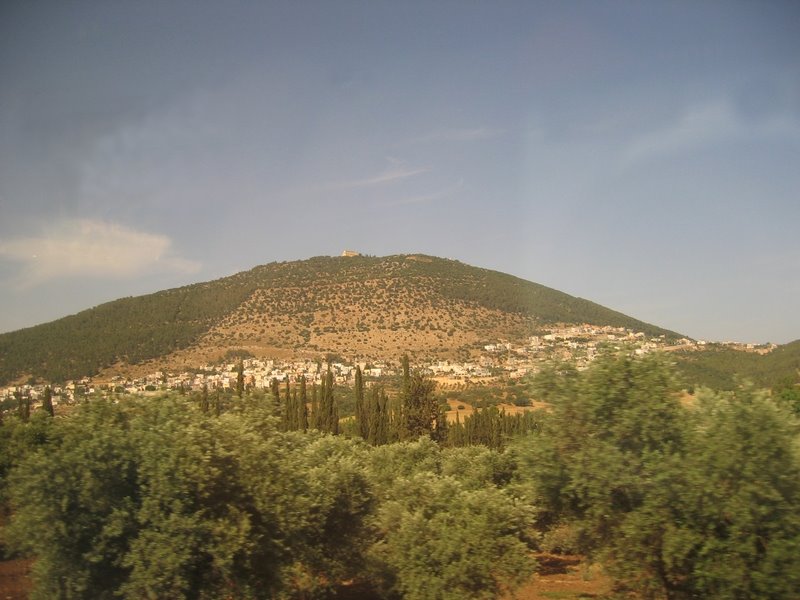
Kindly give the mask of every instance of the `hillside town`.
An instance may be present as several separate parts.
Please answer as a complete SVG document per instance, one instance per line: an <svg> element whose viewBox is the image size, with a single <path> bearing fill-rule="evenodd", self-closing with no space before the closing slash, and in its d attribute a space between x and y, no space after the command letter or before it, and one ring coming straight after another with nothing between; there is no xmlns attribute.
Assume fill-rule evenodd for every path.
<svg viewBox="0 0 800 600"><path fill-rule="evenodd" d="M542 366L554 360L572 361L580 371L586 369L593 360L604 352L628 351L635 355L642 355L657 351L667 352L701 350L710 345L707 341L684 338L669 341L666 336L650 337L643 333L622 327L582 325L563 325L545 329L546 333L528 338L524 344L515 344L502 340L487 342L467 361L419 359L414 367L440 381L458 382L467 385L521 378L539 371ZM160 369L140 378L127 379L120 376L85 378L60 384L41 382L10 386L0 389L0 402L29 397L34 405L42 396L46 387L51 386L54 403L61 402L71 403L84 396L95 394L145 394L170 389L184 392L204 389L230 389L236 386L238 360L230 360L212 364L202 364L178 374ZM272 381L295 383L304 378L310 384L320 384L328 369L333 372L337 385L349 386L354 383L356 367L360 367L368 386L385 377L397 376L400 371L399 358L367 361L349 361L343 358L283 360L251 357L242 359L246 387L268 389ZM716 345L743 352L769 353L775 348L774 344L761 345L724 342Z"/></svg>

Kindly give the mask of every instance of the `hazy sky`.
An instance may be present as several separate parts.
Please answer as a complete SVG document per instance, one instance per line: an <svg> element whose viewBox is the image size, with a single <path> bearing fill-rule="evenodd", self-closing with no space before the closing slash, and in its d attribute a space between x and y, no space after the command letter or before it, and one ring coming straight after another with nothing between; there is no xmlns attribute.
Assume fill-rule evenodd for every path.
<svg viewBox="0 0 800 600"><path fill-rule="evenodd" d="M113 299L225 276L263 263L337 254L347 247L373 255L422 252L518 275L699 339L784 343L800 336L800 3L719 1L431 2L203 2L0 2L0 332L48 321Z"/></svg>

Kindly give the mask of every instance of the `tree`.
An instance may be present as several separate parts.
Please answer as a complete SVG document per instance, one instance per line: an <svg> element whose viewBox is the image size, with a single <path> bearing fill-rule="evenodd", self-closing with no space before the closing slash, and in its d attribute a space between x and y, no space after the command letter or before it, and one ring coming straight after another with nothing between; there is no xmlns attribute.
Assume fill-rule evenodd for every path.
<svg viewBox="0 0 800 600"><path fill-rule="evenodd" d="M281 401L280 396L280 386L279 382L277 378L273 377L270 382L270 386L273 403L273 414L277 416L282 415Z"/></svg>
<svg viewBox="0 0 800 600"><path fill-rule="evenodd" d="M565 526L574 532L574 548L602 558L607 570L617 579L617 587L647 599L732 598L793 598L800 587L800 467L796 446L800 426L788 408L747 387L731 394L698 393L691 411L679 405L673 367L660 355L638 359L622 356L601 358L586 371L555 383L551 397L553 412L543 423L540 435L522 440L513 447L521 462L521 472L532 476L534 502L541 508L538 521L547 536Z"/></svg>
<svg viewBox="0 0 800 600"><path fill-rule="evenodd" d="M317 430L322 430L322 425L321 413L316 383L312 383L311 419L310 427Z"/></svg>
<svg viewBox="0 0 800 600"><path fill-rule="evenodd" d="M403 379L401 399L402 399L402 428L401 439L414 439L422 435L433 435L439 414L438 404L434 396L435 382L431 379L418 372L411 374L409 365L408 356L404 355L402 359Z"/></svg>
<svg viewBox="0 0 800 600"><path fill-rule="evenodd" d="M510 591L529 578L535 566L530 554L526 529L533 516L529 508L516 500L503 487L511 477L494 477L493 458L476 456L445 457L441 448L428 437L374 448L370 457L369 478L380 495L376 523L380 537L369 553L374 562L386 564L388 584L398 596L412 600L459 600L463 598L492 599ZM453 463L448 475L440 475L444 462ZM463 459L470 463L465 469Z"/></svg>
<svg viewBox="0 0 800 600"><path fill-rule="evenodd" d="M23 422L27 422L30 416L30 398L27 396L23 396L21 392L17 391L13 393L17 400L17 410L19 417Z"/></svg>
<svg viewBox="0 0 800 600"><path fill-rule="evenodd" d="M322 424L321 430L336 435L339 433L339 422L338 409L334 395L334 380L333 373L329 368L326 374L325 381L322 391L322 397L320 405Z"/></svg>
<svg viewBox="0 0 800 600"><path fill-rule="evenodd" d="M15 509L14 518L7 531L9 541L13 548L37 556L32 575L37 582L33 598L59 598L82 597L109 598L125 579L126 571L122 563L135 522L132 503L137 496L135 461L127 431L128 418L118 407L105 400L79 405L80 419L53 420L58 433L46 450L29 454L10 476L10 496Z"/></svg>
<svg viewBox="0 0 800 600"><path fill-rule="evenodd" d="M785 377L772 387L772 392L773 396L790 408L796 415L800 416L800 382L797 381L797 377Z"/></svg>
<svg viewBox="0 0 800 600"><path fill-rule="evenodd" d="M654 597L664 589L669 598L757 598L786 599L795 598L800 587L800 462L797 452L797 436L800 426L789 410L770 399L766 393L744 387L730 394L701 391L687 427L687 452L682 458L653 470L653 481L641 509L633 514L623 530L625 541L614 551L620 570L624 572L635 564L640 577L633 579L636 587L655 590Z"/></svg>
<svg viewBox="0 0 800 600"><path fill-rule="evenodd" d="M366 403L364 391L364 387L363 376L359 365L356 366L354 391L355 397L355 418L359 435L366 440L369 435L369 408Z"/></svg>
<svg viewBox="0 0 800 600"><path fill-rule="evenodd" d="M64 419L53 420L37 414L33 417L58 430L45 448L28 454L9 476L14 512L7 534L14 549L35 556L33 598L246 598L321 597L326 589L358 575L369 543L367 521L374 502L362 465L363 447L342 438L279 432L270 408L260 403L244 403L210 421L177 396L168 395L156 402L133 400L118 404L102 401L83 404Z"/></svg>
<svg viewBox="0 0 800 600"><path fill-rule="evenodd" d="M372 389L368 414L369 419L367 441L372 445L380 445L388 443L389 439L389 428L388 399L384 390L381 387L375 386Z"/></svg>
<svg viewBox="0 0 800 600"><path fill-rule="evenodd" d="M205 414L207 414L209 410L209 406L208 387L207 383L204 381L200 399L200 405L201 411Z"/></svg>
<svg viewBox="0 0 800 600"><path fill-rule="evenodd" d="M684 426L673 369L662 356L652 355L639 360L621 355L601 357L586 371L576 376L571 372L560 378L551 395L552 415L544 421L541 435L532 449L535 456L531 465L539 494L545 522L557 515L568 515L582 521L584 534L590 546L600 546L614 536L621 517L640 503L641 486L648 462L660 460L666 455L681 451Z"/></svg>
<svg viewBox="0 0 800 600"><path fill-rule="evenodd" d="M296 430L295 419L296 411L295 411L292 399L288 376L286 379L284 402L282 414L282 426L284 431Z"/></svg>
<svg viewBox="0 0 800 600"><path fill-rule="evenodd" d="M295 402L297 411L296 420L298 429L305 432L309 426L308 418L307 395L306 381L305 376L301 376L300 381L300 395L299 400Z"/></svg>
<svg viewBox="0 0 800 600"><path fill-rule="evenodd" d="M223 402L220 390L218 388L215 395L214 411L215 417L219 417L221 415Z"/></svg>
<svg viewBox="0 0 800 600"><path fill-rule="evenodd" d="M52 418L54 415L54 410L52 400L52 392L50 386L46 386L43 395L42 403L42 407Z"/></svg>
<svg viewBox="0 0 800 600"><path fill-rule="evenodd" d="M447 598L495 598L529 577L533 568L526 530L533 517L528 506L512 494L513 458L485 448L444 450L430 438L372 447L357 440L314 432L283 431L270 405L248 396L212 420L178 393L165 393L156 400L133 397L118 403L102 400L83 403L59 420L37 410L26 424L14 415L0 429L0 468L12 504L11 521L3 536L14 550L35 558L33 600L56 598L138 599L143 598L246 598L253 599L338 597L342 582L369 583L376 589L368 597ZM385 404L385 394L376 394L379 406Z"/></svg>
<svg viewBox="0 0 800 600"><path fill-rule="evenodd" d="M244 369L243 362L241 358L237 364L236 371L237 375L236 388L236 394L240 399L244 392Z"/></svg>

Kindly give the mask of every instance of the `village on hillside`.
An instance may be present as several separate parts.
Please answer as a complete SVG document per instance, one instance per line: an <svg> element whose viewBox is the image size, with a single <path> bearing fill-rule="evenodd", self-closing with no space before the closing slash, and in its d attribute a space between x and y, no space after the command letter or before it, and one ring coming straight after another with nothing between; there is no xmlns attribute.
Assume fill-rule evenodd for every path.
<svg viewBox="0 0 800 600"><path fill-rule="evenodd" d="M666 336L648 337L645 333L619 327L583 324L556 326L545 330L545 334L531 337L523 344L513 344L502 339L484 344L476 358L463 362L449 360L419 361L414 367L440 381L459 382L465 385L485 383L505 378L516 379L535 373L544 365L554 360L571 361L582 371L604 351L628 351L637 356L657 351L699 350L708 345L706 341L683 338L676 341L667 340ZM160 370L139 378L131 379L115 376L108 380L98 377L66 382L62 385L42 382L0 388L0 401L29 397L34 404L40 399L46 387L51 386L54 402L73 402L84 395L99 394L151 393L166 390L230 389L236 386L238 360L212 364L201 364L180 374ZM350 361L343 359L317 360L305 359L285 360L244 357L243 361L245 385L251 388L269 388L272 381L295 383L304 377L307 382L320 384L328 369L332 371L337 384L346 386L354 384L356 366L360 367L368 386L383 377L399 375L400 361L387 359ZM777 346L724 342L719 345L739 351L766 354Z"/></svg>

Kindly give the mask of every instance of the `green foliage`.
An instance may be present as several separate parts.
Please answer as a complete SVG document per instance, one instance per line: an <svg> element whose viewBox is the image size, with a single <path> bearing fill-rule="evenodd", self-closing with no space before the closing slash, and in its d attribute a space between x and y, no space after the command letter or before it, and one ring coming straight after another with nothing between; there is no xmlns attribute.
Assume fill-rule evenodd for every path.
<svg viewBox="0 0 800 600"><path fill-rule="evenodd" d="M236 381L236 394L240 399L244 392L245 385L244 384L244 370L243 361L239 360L236 367L237 380Z"/></svg>
<svg viewBox="0 0 800 600"><path fill-rule="evenodd" d="M376 448L371 455L372 465L371 474L382 499L375 519L380 538L372 549L372 559L383 565L385 584L405 598L417 599L494 598L525 581L535 566L529 552L527 532L532 516L529 508L501 487L510 480L511 467L502 457L487 449L442 450L428 438Z"/></svg>
<svg viewBox="0 0 800 600"><path fill-rule="evenodd" d="M702 393L688 431L687 452L682 461L670 463L661 476L664 485L655 490L645 513L672 517L662 520L662 561L668 586L682 593L684 597L757 598L794 598L800 586L800 463L797 443L800 424L788 411L771 400L765 393L743 388L731 394ZM635 542L630 547L641 547L641 541L653 527L639 518L628 524L627 538Z"/></svg>
<svg viewBox="0 0 800 600"><path fill-rule="evenodd" d="M224 597L273 598L298 585L293 577L302 571L310 575L302 584L310 591L355 575L364 520L371 510L371 496L353 445L295 433L281 434L264 403L241 404L211 420L178 398L164 397L155 402L130 402L123 406L98 401L81 405L70 418L53 422L55 441L26 457L10 476L11 497L16 511L7 535L16 550L36 556L34 598L121 597L219 598Z"/></svg>
<svg viewBox="0 0 800 600"><path fill-rule="evenodd" d="M795 377L784 377L775 384L772 389L772 394L776 401L789 409L796 415L800 416L800 376Z"/></svg>
<svg viewBox="0 0 800 600"><path fill-rule="evenodd" d="M504 597L529 576L534 567L530 551L539 544L548 551L581 551L601 560L621 591L648 599L733 598L792 599L800 584L800 423L781 387L771 392L745 387L726 393L699 390L690 409L679 404L675 371L663 356L601 358L582 373L561 365L533 384L546 392L553 411L533 414L535 426L498 452L495 439L508 440L507 417L490 407L449 432L471 430L478 444L451 448L434 440L429 429L417 438L390 444L391 428L405 422L403 399L415 393L410 367L399 394L391 400L375 385L367 405L367 440L304 430L305 384L286 388L283 418L268 393L212 394L214 399L170 394L112 401L89 398L54 420L45 410L34 410L27 421L12 413L0 426L0 500L10 504L11 524L3 530L4 550L35 557L33 598L321 598L334 596L345 581L364 586L373 598L447 599ZM329 420L332 379L326 380L314 412Z"/></svg>
<svg viewBox="0 0 800 600"><path fill-rule="evenodd" d="M768 394L745 388L731 394L699 393L694 409L683 409L676 400L673 369L659 356L638 360L621 357L600 360L587 371L550 381L554 413L545 421L540 435L522 440L513 450L520 460L520 472L531 478L532 494L540 507L539 526L545 528L547 545L562 543L602 557L609 572L617 578L618 585L646 598L794 598L800 582L796 573L800 573L800 462L798 458L798 422L787 408L769 398Z"/></svg>
<svg viewBox="0 0 800 600"><path fill-rule="evenodd" d="M399 439L414 439L422 435L431 435L437 427L437 417L439 413L438 404L433 394L435 389L435 382L429 378L418 372L411 373L409 368L408 357L404 356L402 360L403 366L403 386L401 394L402 410L402 430Z"/></svg>
<svg viewBox="0 0 800 600"><path fill-rule="evenodd" d="M222 359L222 362L230 362L237 361L237 362L241 360L255 358L252 352L245 349L237 348L233 348L226 351Z"/></svg>
<svg viewBox="0 0 800 600"><path fill-rule="evenodd" d="M58 420L53 423L54 442L28 455L9 477L10 495L15 508L13 521L6 535L12 547L37 556L33 574L38 582L36 598L60 598L85 597L108 598L125 580L124 560L129 532L135 525L133 505L136 494L136 466L130 438L125 434L129 418L108 402L91 404L91 411L80 407L83 419Z"/></svg>
<svg viewBox="0 0 800 600"><path fill-rule="evenodd" d="M320 400L318 408L318 413L314 415L315 426L319 431L334 434L339 434L339 421L338 404L334 394L334 377L332 372L329 368L322 383L320 394Z"/></svg>
<svg viewBox="0 0 800 600"><path fill-rule="evenodd" d="M794 383L800 383L800 339L791 343L783 345L764 355L752 352L744 352L717 345L709 345L702 351L675 353L680 373L686 386L704 386L719 390L735 390L742 380L747 380L761 387L771 387L782 386L788 380Z"/></svg>
<svg viewBox="0 0 800 600"><path fill-rule="evenodd" d="M463 422L458 414L456 422L448 426L446 441L447 445L457 447L479 445L484 445L498 450L503 449L509 439L535 431L539 428L541 417L537 412L531 411L509 415L493 406L486 409L477 410L472 414L465 417Z"/></svg>
<svg viewBox="0 0 800 600"><path fill-rule="evenodd" d="M529 519L523 507L499 489L489 488L474 490L465 489L456 479L421 473L407 480L398 481L393 487L394 499L384 504L378 521L385 541L374 550L394 571L395 587L403 597L412 600L453 600L465 598L487 599L495 598L508 589L512 589L526 580L534 565L522 536Z"/></svg>
<svg viewBox="0 0 800 600"><path fill-rule="evenodd" d="M42 401L42 409L46 412L52 417L54 416L54 409L52 401L52 391L49 385L44 390Z"/></svg>
<svg viewBox="0 0 800 600"><path fill-rule="evenodd" d="M513 463L487 449L443 450L430 439L379 447L316 432L283 432L264 398L230 396L218 417L204 413L196 401L176 394L144 399L130 398L121 403L93 399L76 407L68 416L54 419L37 410L27 424L10 417L0 430L14 519L4 533L14 551L35 557L33 598L327 598L341 582L369 579L377 597L392 597L397 590L409 598L451 598L457 590L471 598L492 598L530 576L526 529L532 516L524 504L503 489L513 476Z"/></svg>
<svg viewBox="0 0 800 600"><path fill-rule="evenodd" d="M249 283L230 278L204 284L199 284L139 297L120 299L53 322L0 335L0 383L9 381L25 373L54 382L95 374L99 369L110 366L120 359L133 364L161 356L190 345L247 297L253 288Z"/></svg>
<svg viewBox="0 0 800 600"><path fill-rule="evenodd" d="M38 448L47 444L52 436L52 420L46 410L34 411L30 418L26 421L21 420L17 415L6 416L0 423L0 514L5 514L8 501L8 477L12 470L27 456Z"/></svg>
<svg viewBox="0 0 800 600"><path fill-rule="evenodd" d="M369 438L369 407L366 402L363 377L360 366L356 366L354 389L354 409L355 417L358 433L365 440Z"/></svg>

